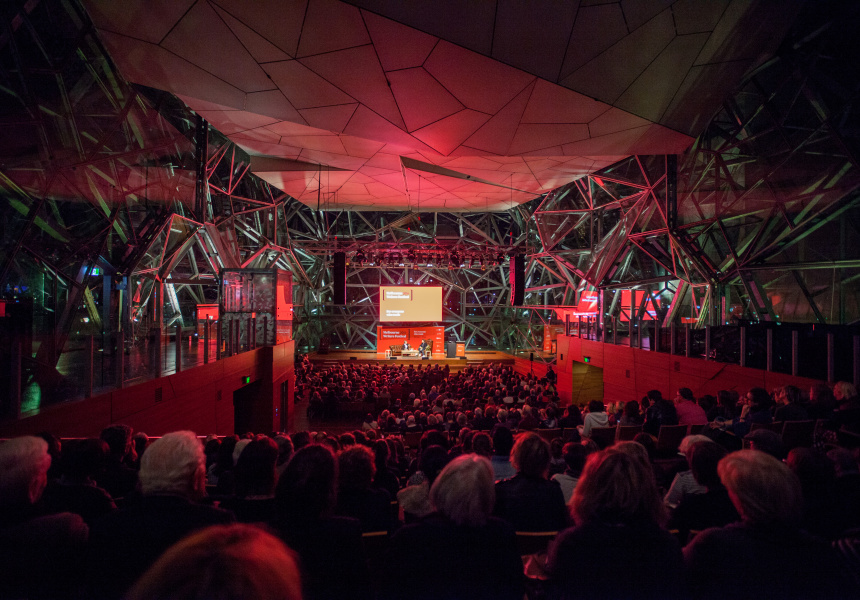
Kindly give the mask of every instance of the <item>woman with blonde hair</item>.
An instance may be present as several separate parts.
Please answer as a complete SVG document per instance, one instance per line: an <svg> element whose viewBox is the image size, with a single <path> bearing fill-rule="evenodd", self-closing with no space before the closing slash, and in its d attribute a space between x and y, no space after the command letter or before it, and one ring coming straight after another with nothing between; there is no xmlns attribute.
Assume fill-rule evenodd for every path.
<svg viewBox="0 0 860 600"><path fill-rule="evenodd" d="M662 527L666 515L651 469L645 461L632 453L610 449L591 455L571 498L570 509L575 525L561 533L550 547L547 562L549 596L568 599L653 598L670 599L684 596L682 555L677 540ZM623 569L606 576L606 565L624 565Z"/></svg>

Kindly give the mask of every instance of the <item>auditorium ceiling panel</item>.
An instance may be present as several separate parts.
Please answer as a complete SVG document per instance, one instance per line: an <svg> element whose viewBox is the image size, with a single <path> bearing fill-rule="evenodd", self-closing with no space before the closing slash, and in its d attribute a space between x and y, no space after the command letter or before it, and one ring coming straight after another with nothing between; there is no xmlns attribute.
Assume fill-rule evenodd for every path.
<svg viewBox="0 0 860 600"><path fill-rule="evenodd" d="M83 0L103 40L120 69L131 81L173 92L251 155L290 159L306 163L305 187L298 200L315 206L323 198L328 206L404 208L420 205L423 210L502 210L534 198L633 153L677 153L685 150L718 105L718 91L729 88L761 54L775 44L779 36L748 36L749 31L779 33L785 17L764 25L753 19L775 3L728 1L699 12L687 2L566 3L560 10L556 3L405 3L380 0L314 0L289 2L221 0L174 3L125 2L120 10L112 0ZM412 165L411 170L425 185L411 184L399 159L410 155L428 165L446 165L451 157L480 161L502 157L493 180L507 191L442 183L440 178L453 176ZM345 169L363 177L317 177L322 167ZM258 172L268 182L291 181L289 193L296 192L294 174L281 178L272 170ZM481 169L460 162L453 177L482 177ZM379 166L378 154L391 170L383 174L363 169ZM737 65L732 68L702 70L702 64ZM780 4L782 13L793 14L795 2ZM353 185L367 179L385 184L381 186ZM431 187L439 192L420 198ZM526 161L536 156L552 160Z"/></svg>

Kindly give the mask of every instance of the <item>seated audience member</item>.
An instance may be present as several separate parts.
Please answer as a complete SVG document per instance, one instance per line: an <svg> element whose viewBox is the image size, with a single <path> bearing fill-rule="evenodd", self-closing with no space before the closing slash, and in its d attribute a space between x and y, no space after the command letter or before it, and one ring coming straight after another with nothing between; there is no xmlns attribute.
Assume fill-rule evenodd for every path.
<svg viewBox="0 0 860 600"><path fill-rule="evenodd" d="M517 426L521 430L532 430L536 429L540 426L540 422L533 413L532 407L528 405L524 405L522 412L522 418Z"/></svg>
<svg viewBox="0 0 860 600"><path fill-rule="evenodd" d="M221 501L220 507L232 511L240 522L249 523L265 523L273 520L275 507L274 492L277 476L276 467L278 456L278 448L276 443L268 437L262 437L247 444L239 456L234 471L235 495Z"/></svg>
<svg viewBox="0 0 860 600"><path fill-rule="evenodd" d="M644 424L644 419L640 412L640 407L638 401L632 400L625 404L621 418L619 420L619 425L624 426L638 426Z"/></svg>
<svg viewBox="0 0 860 600"><path fill-rule="evenodd" d="M851 514L842 503L836 492L836 473L834 464L824 453L808 448L795 448L789 452L785 462L800 481L803 498L803 509L802 526L807 532L829 540L836 539L851 526Z"/></svg>
<svg viewBox="0 0 860 600"><path fill-rule="evenodd" d="M692 494L703 494L707 491L705 487L697 483L691 470L687 469L676 474L669 489L664 498L664 503L671 508L675 508L685 496ZM703 435L694 435L692 436L686 436L682 441L679 447L679 453L685 456L688 450L692 444L700 442L709 442L714 443L709 438Z"/></svg>
<svg viewBox="0 0 860 600"><path fill-rule="evenodd" d="M658 437L660 427L664 425L678 425L678 416L677 411L673 403L663 398L660 390L649 390L646 395L650 404L645 413L645 423L642 431Z"/></svg>
<svg viewBox="0 0 860 600"><path fill-rule="evenodd" d="M809 420L809 415L807 409L803 406L801 392L797 387L790 385L786 385L779 389L776 395L777 405L774 410L774 421L776 422Z"/></svg>
<svg viewBox="0 0 860 600"><path fill-rule="evenodd" d="M818 383L811 386L809 394L809 404L807 408L810 419L832 419L833 413L837 406L837 402L834 396L833 391L826 383Z"/></svg>
<svg viewBox="0 0 860 600"><path fill-rule="evenodd" d="M609 421L603 402L597 400L593 400L588 403L588 411L583 420L583 427L581 433L582 438L591 438L591 430L595 427L608 427Z"/></svg>
<svg viewBox="0 0 860 600"><path fill-rule="evenodd" d="M338 457L338 495L334 514L359 519L363 531L390 531L393 527L391 516L391 498L387 491L372 486L375 473L375 458L373 452L365 447L356 445L340 453Z"/></svg>
<svg viewBox="0 0 860 600"><path fill-rule="evenodd" d="M169 547L189 533L212 525L229 523L235 520L233 513L197 503L205 497L205 458L202 445L193 432L181 431L167 434L152 443L141 458L140 483L142 496L128 506L107 515L92 525L90 540L91 581L98 597L120 597L137 578Z"/></svg>
<svg viewBox="0 0 860 600"><path fill-rule="evenodd" d="M561 437L551 439L550 444L550 453L551 457L548 477L552 479L554 475L562 473L566 470L567 466L563 457L563 448L565 443Z"/></svg>
<svg viewBox="0 0 860 600"><path fill-rule="evenodd" d="M474 600L519 600L523 599L522 564L517 550L514 530L505 521L490 516L494 502L493 473L488 459L472 454L457 457L443 469L431 487L431 500L435 512L414 524L404 526L392 538L386 566L386 575L382 580L382 598L425 600L460 598Z"/></svg>
<svg viewBox="0 0 860 600"><path fill-rule="evenodd" d="M583 424L582 419L582 415L579 409L576 405L570 405L565 408L565 415L559 421L559 427L566 429L574 429Z"/></svg>
<svg viewBox="0 0 860 600"><path fill-rule="evenodd" d="M738 394L736 391L728 390L719 390L717 393L717 404L708 414L708 420L713 421L719 418L725 420L731 420L740 417L740 407L737 406Z"/></svg>
<svg viewBox="0 0 860 600"><path fill-rule="evenodd" d="M568 504L571 498L585 465L589 451L581 444L573 442L569 442L562 448L562 455L567 467L564 472L552 476L552 480L557 482L561 487L565 504Z"/></svg>
<svg viewBox="0 0 860 600"><path fill-rule="evenodd" d="M397 493L397 500L404 513L404 519L408 523L430 514L433 510L430 500L430 489L433 482L449 460L448 453L442 446L434 444L423 450L419 459L416 472L407 481L407 485Z"/></svg>
<svg viewBox="0 0 860 600"><path fill-rule="evenodd" d="M511 462L517 472L515 476L496 483L496 500L493 514L511 523L516 531L558 531L567 526L568 522L563 494L559 483L547 479L550 460L549 444L535 433L528 432L520 435L515 443L511 453Z"/></svg>
<svg viewBox="0 0 860 600"><path fill-rule="evenodd" d="M100 438L107 443L109 450L104 469L97 479L98 485L109 493L114 499L126 497L136 489L138 473L128 464L134 461L133 449L132 428L126 425L117 424L109 426L102 430Z"/></svg>
<svg viewBox="0 0 860 600"><path fill-rule="evenodd" d="M51 461L46 440L33 436L23 436L0 443L0 598L50 598L73 597L81 594L84 551L87 543L88 527L79 515L67 512L47 515L40 511L38 504L46 485Z"/></svg>
<svg viewBox="0 0 860 600"><path fill-rule="evenodd" d="M550 546L547 559L548 597L571 599L659 598L664 599L684 597L683 564L678 541L662 527L665 515L652 472L641 458L613 448L590 455L570 503L574 526L563 531ZM607 565L614 566L611 572L606 571Z"/></svg>
<svg viewBox="0 0 860 600"><path fill-rule="evenodd" d="M758 429L746 435L744 439L749 442L749 449L761 451L766 453L780 460L785 458L785 450L782 438L780 434L768 429Z"/></svg>
<svg viewBox="0 0 860 600"><path fill-rule="evenodd" d="M860 528L860 469L854 454L850 450L843 448L836 448L827 452L828 459L832 461L835 467L836 477L834 484L834 490L842 506L841 511L844 515L850 528L855 529Z"/></svg>
<svg viewBox="0 0 860 600"><path fill-rule="evenodd" d="M495 429L492 435L493 443L493 455L490 459L494 474L494 478L496 482L513 476L517 473L510 460L510 454L514 444L514 439L511 430L506 427L500 426Z"/></svg>
<svg viewBox="0 0 860 600"><path fill-rule="evenodd" d="M279 481L276 490L276 519L273 524L282 539L298 554L302 571L303 596L306 600L344 598L363 600L371 598L370 578L362 544L361 525L357 519L331 516L337 501L337 459L327 446L312 444L296 452Z"/></svg>
<svg viewBox="0 0 860 600"><path fill-rule="evenodd" d="M800 529L803 502L800 482L786 465L770 455L754 450L743 450L730 454L721 460L718 467L719 476L742 520L721 528L708 529L696 536L683 551L693 598L769 598L792 599L825 598L856 598L857 594L833 550L822 540L810 536Z"/></svg>
<svg viewBox="0 0 860 600"><path fill-rule="evenodd" d="M710 441L700 441L690 445L686 452L687 461L696 483L706 489L706 493L685 495L672 513L669 528L679 530L679 540L685 542L692 531L699 531L712 527L721 527L736 521L740 518L719 478L717 470L719 461L728 454L724 447Z"/></svg>
<svg viewBox="0 0 860 600"><path fill-rule="evenodd" d="M375 473L373 480L373 485L375 488L382 489L388 492L391 500L395 499L400 488L399 480L397 472L391 465L389 444L384 440L380 440L373 441L372 448L374 453Z"/></svg>
<svg viewBox="0 0 860 600"><path fill-rule="evenodd" d="M772 422L772 417L770 409L772 404L770 396L764 388L751 388L747 394L746 398L747 402L742 408L741 414L740 418L716 423L716 425L729 431L739 438L742 438L750 432L753 423L767 424Z"/></svg>
<svg viewBox="0 0 860 600"><path fill-rule="evenodd" d="M289 436L283 435L278 435L274 440L278 448L278 457L276 463L276 473L278 477L283 473L289 460L292 456L295 450L292 440Z"/></svg>
<svg viewBox="0 0 860 600"><path fill-rule="evenodd" d="M195 600L209 598L223 600L302 600L299 569L293 552L274 536L257 527L236 524L209 527L186 538L169 548L137 582L126 596L127 600Z"/></svg>
<svg viewBox="0 0 860 600"><path fill-rule="evenodd" d="M49 483L43 496L42 501L48 512L70 512L80 515L89 525L98 518L116 509L116 505L110 495L96 484L95 477L103 470L108 450L107 445L102 439L89 439L67 440L63 446L61 475L58 481Z"/></svg>
<svg viewBox="0 0 860 600"><path fill-rule="evenodd" d="M708 421L706 413L704 409L696 403L692 390L685 387L679 389L675 399L675 406L678 417L678 424L683 425L707 425Z"/></svg>

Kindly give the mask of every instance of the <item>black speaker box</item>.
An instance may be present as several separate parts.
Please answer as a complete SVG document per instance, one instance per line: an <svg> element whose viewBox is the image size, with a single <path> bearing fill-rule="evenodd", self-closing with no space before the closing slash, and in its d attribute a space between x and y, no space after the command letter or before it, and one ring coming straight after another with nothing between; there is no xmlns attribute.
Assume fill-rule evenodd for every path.
<svg viewBox="0 0 860 600"><path fill-rule="evenodd" d="M346 304L346 256L344 252L334 252L333 275L334 279L333 284L333 304L340 305Z"/></svg>
<svg viewBox="0 0 860 600"><path fill-rule="evenodd" d="M525 255L516 255L510 258L509 273L510 271L510 297L512 306L521 306L524 302L525 276Z"/></svg>

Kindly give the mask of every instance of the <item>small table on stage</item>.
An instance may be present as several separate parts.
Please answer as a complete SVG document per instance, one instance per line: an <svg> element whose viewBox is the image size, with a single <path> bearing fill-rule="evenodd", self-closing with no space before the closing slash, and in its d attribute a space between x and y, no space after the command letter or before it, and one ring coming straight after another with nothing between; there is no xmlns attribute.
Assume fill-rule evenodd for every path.
<svg viewBox="0 0 860 600"><path fill-rule="evenodd" d="M419 356L419 351L416 349L405 349L401 351L401 355L404 357L412 357L414 358Z"/></svg>

